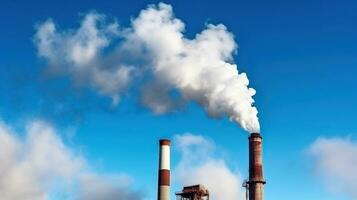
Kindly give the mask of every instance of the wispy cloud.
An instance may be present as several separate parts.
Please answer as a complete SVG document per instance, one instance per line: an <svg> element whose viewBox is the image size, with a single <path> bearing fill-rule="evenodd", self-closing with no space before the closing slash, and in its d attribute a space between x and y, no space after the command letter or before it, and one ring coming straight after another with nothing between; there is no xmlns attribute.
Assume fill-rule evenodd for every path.
<svg viewBox="0 0 357 200"><path fill-rule="evenodd" d="M309 154L313 157L315 171L322 179L326 185L332 192L343 193L348 195L355 199L357 198L357 190L356 192L357 184L357 142L349 137L343 138L342 137L328 138L321 137L316 140L310 147L308 150Z"/></svg>
<svg viewBox="0 0 357 200"><path fill-rule="evenodd" d="M213 142L206 138L200 135L196 135L187 133L189 134L176 135L174 142L181 154L181 159L178 164L174 169L174 179L182 185L204 184L209 190L211 199L230 200L244 200L244 192L242 188L242 180L239 173L233 170L228 166L226 161L218 156L219 152Z"/></svg>
<svg viewBox="0 0 357 200"><path fill-rule="evenodd" d="M0 124L0 145L2 149L0 153L0 193L2 199L13 200L34 199L45 200L55 196L64 196L68 199L82 200L95 199L111 200L118 199L125 200L130 199L134 200L142 198L140 193L134 192L130 189L130 181L126 177L115 175L106 175L95 173L83 156L64 144L62 140L51 125L42 121L33 121L27 125L25 133L21 134L15 133L11 127L2 122Z"/></svg>

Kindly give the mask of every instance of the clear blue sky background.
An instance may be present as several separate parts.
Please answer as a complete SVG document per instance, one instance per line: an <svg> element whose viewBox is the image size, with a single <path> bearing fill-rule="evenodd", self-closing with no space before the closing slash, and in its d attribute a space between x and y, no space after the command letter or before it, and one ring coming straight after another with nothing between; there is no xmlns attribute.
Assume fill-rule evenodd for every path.
<svg viewBox="0 0 357 200"><path fill-rule="evenodd" d="M179 1L163 1L172 5L176 16L185 22L187 35L192 36L203 29L206 22L225 24L236 37L239 49L235 59L240 69L248 74L250 85L257 90L256 101L265 142L264 150L265 172L268 183L266 187L266 200L310 200L345 200L347 197L329 193L317 178L313 175L309 161L303 151L319 136L344 136L357 132L357 94L356 90L357 82L357 3L351 0L333 1L328 0L312 1L303 0L295 1L274 0L270 1L196 1ZM66 81L60 80L45 81L40 75L45 64L38 59L32 39L35 32L35 25L51 17L63 28L77 27L79 20L78 15L93 10L116 17L121 24L128 25L131 17L137 16L140 10L157 1L124 1L120 0L94 1L69 0L55 1L33 1L1 0L0 8L0 118L15 125L32 118L43 118L54 122L63 133L70 127L76 127L76 134L68 143L77 148L81 146L87 157L103 172L126 172L134 177L139 186L146 188L149 194L155 194L157 159L157 140L162 137L167 137L186 132L201 134L213 139L219 146L224 147L233 159L232 166L237 166L247 176L247 134L240 128L226 119L220 120L209 119L202 110L192 103L185 111L165 116L156 117L146 110L135 107L132 102L124 100L114 112L107 108L108 100L100 98L89 91L78 97ZM173 163L178 162L178 154L174 152ZM130 141L135 141L136 149L131 148Z"/></svg>

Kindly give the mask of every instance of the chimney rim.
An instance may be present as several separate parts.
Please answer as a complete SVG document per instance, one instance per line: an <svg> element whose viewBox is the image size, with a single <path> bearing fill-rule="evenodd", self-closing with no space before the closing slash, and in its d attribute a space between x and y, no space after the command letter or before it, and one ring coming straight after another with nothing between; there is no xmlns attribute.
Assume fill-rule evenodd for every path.
<svg viewBox="0 0 357 200"><path fill-rule="evenodd" d="M250 138L254 138L259 137L257 138L262 138L261 134L259 133L251 133L249 137Z"/></svg>
<svg viewBox="0 0 357 200"><path fill-rule="evenodd" d="M166 145L170 146L171 142L169 139L163 138L165 139L161 139L159 140L160 146Z"/></svg>

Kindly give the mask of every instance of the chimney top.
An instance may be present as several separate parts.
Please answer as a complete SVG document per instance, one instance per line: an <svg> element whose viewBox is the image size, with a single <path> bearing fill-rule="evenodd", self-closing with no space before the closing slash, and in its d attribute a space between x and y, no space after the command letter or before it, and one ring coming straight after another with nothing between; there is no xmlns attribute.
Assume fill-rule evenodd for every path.
<svg viewBox="0 0 357 200"><path fill-rule="evenodd" d="M261 134L259 133L251 133L249 137L250 138L257 137L262 138Z"/></svg>
<svg viewBox="0 0 357 200"><path fill-rule="evenodd" d="M160 139L160 146L165 145L171 146L170 145L171 141L168 139Z"/></svg>

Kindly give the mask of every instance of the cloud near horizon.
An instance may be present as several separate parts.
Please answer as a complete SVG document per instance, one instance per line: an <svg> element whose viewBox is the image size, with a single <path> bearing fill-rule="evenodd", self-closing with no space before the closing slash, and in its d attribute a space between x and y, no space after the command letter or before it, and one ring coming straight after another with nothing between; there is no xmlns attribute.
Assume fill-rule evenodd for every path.
<svg viewBox="0 0 357 200"><path fill-rule="evenodd" d="M357 141L350 138L351 137L342 138L344 137L327 138L321 137L316 140L310 147L308 150L309 155L313 158L313 164L316 174L321 177L323 181L329 190L335 193L340 193L345 194L349 196L354 199L357 199L357 172Z"/></svg>
<svg viewBox="0 0 357 200"><path fill-rule="evenodd" d="M72 149L64 144L62 140L51 125L42 121L35 121L31 122L26 126L25 133L21 134L15 133L11 127L0 121L0 193L2 199L11 200L21 200L28 199L45 200L55 198L74 200L129 200L137 200L142 199L140 192L134 191L130 188L130 180L125 176L113 174L109 175L95 173L83 156L77 153Z"/></svg>
<svg viewBox="0 0 357 200"><path fill-rule="evenodd" d="M219 152L216 145L211 141L203 136L188 133L180 135L176 135L174 141L174 147L175 145L181 154L181 158L178 164L173 170L174 180L182 185L189 185L202 184L210 191L210 199L229 200L241 200L245 199L245 193L242 187L242 179L239 172L233 170L228 166L226 161L217 155Z"/></svg>
<svg viewBox="0 0 357 200"><path fill-rule="evenodd" d="M109 174L97 173L89 164L85 157L72 148L65 144L52 125L41 120L35 120L28 123L23 134L16 133L12 127L0 121L0 145L3 149L0 153L0 193L2 198L9 200L35 199L40 200L57 199L80 200L143 200L145 197L141 191L133 188L132 179L124 174ZM175 136L174 143L182 156L179 162L173 169L173 180L181 185L202 184L209 188L211 199L232 200L244 200L244 192L241 186L242 180L239 172L232 170L221 156L215 143L200 135L184 134Z"/></svg>

